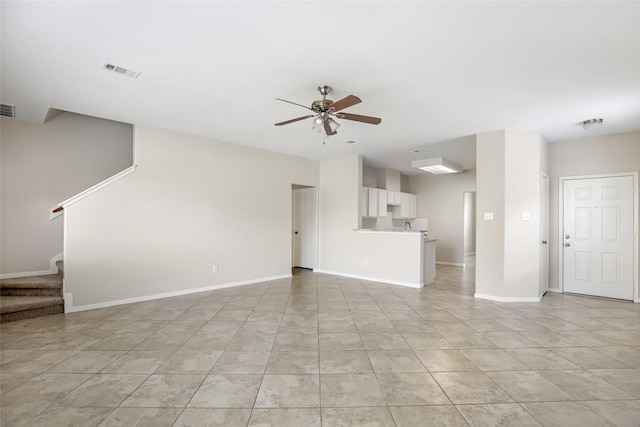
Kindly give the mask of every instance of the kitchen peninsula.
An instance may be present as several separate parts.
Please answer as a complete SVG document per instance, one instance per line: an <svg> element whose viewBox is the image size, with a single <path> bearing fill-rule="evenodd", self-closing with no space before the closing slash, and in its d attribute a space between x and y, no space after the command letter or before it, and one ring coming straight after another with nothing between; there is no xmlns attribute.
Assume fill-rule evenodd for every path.
<svg viewBox="0 0 640 427"><path fill-rule="evenodd" d="M378 272L377 277L390 277L389 283L397 284L414 287L422 287L433 283L435 279L436 239L427 237L427 230L387 229L358 229L354 231L370 243L364 246L371 248L385 248L382 254L375 255L371 254L363 259L364 268L368 267Z"/></svg>

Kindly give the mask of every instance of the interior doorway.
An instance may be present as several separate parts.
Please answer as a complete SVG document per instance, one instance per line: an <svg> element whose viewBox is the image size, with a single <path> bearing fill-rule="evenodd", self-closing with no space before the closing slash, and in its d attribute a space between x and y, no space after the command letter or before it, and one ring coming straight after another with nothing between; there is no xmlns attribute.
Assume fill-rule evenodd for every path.
<svg viewBox="0 0 640 427"><path fill-rule="evenodd" d="M471 264L475 265L476 241L476 192L463 192L463 240L464 268L468 268Z"/></svg>
<svg viewBox="0 0 640 427"><path fill-rule="evenodd" d="M549 177L542 173L540 184L541 203L540 214L540 250L539 295L542 296L549 290L549 211Z"/></svg>
<svg viewBox="0 0 640 427"><path fill-rule="evenodd" d="M299 267L314 270L316 269L317 251L317 189L313 187L297 185L292 185L292 228L291 232L292 240L292 268Z"/></svg>

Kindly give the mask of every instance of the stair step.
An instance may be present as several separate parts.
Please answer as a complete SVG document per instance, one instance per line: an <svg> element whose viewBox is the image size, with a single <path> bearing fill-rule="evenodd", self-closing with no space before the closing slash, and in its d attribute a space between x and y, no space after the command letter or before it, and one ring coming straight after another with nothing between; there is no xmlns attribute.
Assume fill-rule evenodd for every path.
<svg viewBox="0 0 640 427"><path fill-rule="evenodd" d="M39 296L62 296L62 279L58 274L38 276L4 279L0 280L0 295L5 296L28 296L32 297Z"/></svg>
<svg viewBox="0 0 640 427"><path fill-rule="evenodd" d="M0 322L6 322L62 313L64 312L64 302L62 297L38 296L34 297L28 296L2 296L0 299Z"/></svg>

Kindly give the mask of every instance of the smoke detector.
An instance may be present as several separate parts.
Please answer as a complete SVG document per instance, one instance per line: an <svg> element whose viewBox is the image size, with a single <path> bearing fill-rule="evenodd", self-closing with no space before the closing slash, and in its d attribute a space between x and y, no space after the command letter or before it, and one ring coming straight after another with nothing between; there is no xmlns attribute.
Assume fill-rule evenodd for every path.
<svg viewBox="0 0 640 427"><path fill-rule="evenodd" d="M111 63L106 62L101 65L102 69L120 74L136 79L141 73L121 66L116 65Z"/></svg>

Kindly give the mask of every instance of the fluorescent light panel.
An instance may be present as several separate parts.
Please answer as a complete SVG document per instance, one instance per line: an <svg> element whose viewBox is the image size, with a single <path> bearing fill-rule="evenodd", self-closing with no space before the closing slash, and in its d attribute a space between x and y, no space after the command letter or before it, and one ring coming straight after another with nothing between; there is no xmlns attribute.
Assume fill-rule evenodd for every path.
<svg viewBox="0 0 640 427"><path fill-rule="evenodd" d="M463 170L462 166L455 163L447 160L441 157L428 159L416 160L411 162L411 166L430 173L434 174L438 174L457 173Z"/></svg>

